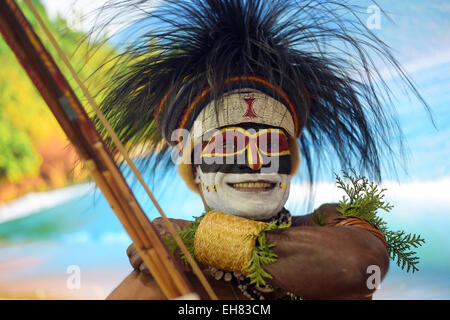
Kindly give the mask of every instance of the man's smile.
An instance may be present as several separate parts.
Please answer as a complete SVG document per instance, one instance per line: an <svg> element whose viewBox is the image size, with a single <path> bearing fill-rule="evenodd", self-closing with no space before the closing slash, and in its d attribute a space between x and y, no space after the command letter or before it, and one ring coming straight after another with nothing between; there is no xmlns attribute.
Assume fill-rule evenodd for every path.
<svg viewBox="0 0 450 320"><path fill-rule="evenodd" d="M259 180L255 181L245 181L237 183L226 183L234 189L238 191L245 192L262 192L269 191L275 188L276 184L276 183L271 182L263 180Z"/></svg>

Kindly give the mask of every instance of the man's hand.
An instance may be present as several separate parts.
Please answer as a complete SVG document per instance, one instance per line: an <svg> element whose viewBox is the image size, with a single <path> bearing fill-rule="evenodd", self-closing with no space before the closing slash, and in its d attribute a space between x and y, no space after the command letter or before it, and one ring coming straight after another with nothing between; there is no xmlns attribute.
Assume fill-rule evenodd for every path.
<svg viewBox="0 0 450 320"><path fill-rule="evenodd" d="M147 267L138 253L133 243L127 248L127 253L130 263L135 270L138 271L148 274L150 274L148 269Z"/></svg>
<svg viewBox="0 0 450 320"><path fill-rule="evenodd" d="M127 250L127 254L129 258L130 263L135 270L148 274L150 274L148 268L140 256L134 244L131 244ZM159 233L161 237L164 237L170 235L170 233L165 223L162 218L157 218L152 221L152 223L155 228ZM169 219L172 223L174 227L177 231L181 230L187 227L190 221L178 219ZM183 261L181 261L179 250L176 250L175 255L178 261L185 271L190 270L190 267L186 265Z"/></svg>

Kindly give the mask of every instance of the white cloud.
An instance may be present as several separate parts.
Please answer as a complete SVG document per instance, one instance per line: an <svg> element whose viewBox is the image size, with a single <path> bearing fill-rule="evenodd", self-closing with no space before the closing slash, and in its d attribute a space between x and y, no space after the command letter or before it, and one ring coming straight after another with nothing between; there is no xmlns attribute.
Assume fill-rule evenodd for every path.
<svg viewBox="0 0 450 320"><path fill-rule="evenodd" d="M131 241L129 237L125 231L120 231L118 232L106 232L101 234L100 239L100 243L107 244L124 244L128 245Z"/></svg>
<svg viewBox="0 0 450 320"><path fill-rule="evenodd" d="M69 28L81 31L85 33L89 33L93 39L100 38L104 36L111 36L116 34L130 24L130 20L116 18L114 21L109 21L109 23L105 23L111 14L118 14L104 8L109 1L103 0L72 0L68 1L54 0L42 0L43 4L45 7L50 18L54 18L59 15L67 21Z"/></svg>
<svg viewBox="0 0 450 320"><path fill-rule="evenodd" d="M435 52L432 54L423 55L422 57L409 62L403 66L408 73L411 74L436 67L440 65L450 63L450 48L446 48L442 47L444 48L440 48L439 53Z"/></svg>
<svg viewBox="0 0 450 320"><path fill-rule="evenodd" d="M129 10L126 4L119 4L106 0L72 0L68 1L54 0L41 0L46 9L49 16L53 18L59 15L67 21L70 28L82 31L86 33L90 32L92 37L100 37L106 34L108 36L116 35L117 33L136 21L141 16L153 10L161 1L159 0L150 0L144 3L139 4L141 10L134 9Z"/></svg>
<svg viewBox="0 0 450 320"><path fill-rule="evenodd" d="M450 63L450 48L441 47L438 54L430 51L424 51L421 55L416 57L413 59L406 62L402 61L400 62L402 66L406 73L412 76L417 76L418 73L443 65ZM392 66L387 67L383 66L380 70L380 76L384 81L393 80L398 80L399 74L395 72Z"/></svg>
<svg viewBox="0 0 450 320"><path fill-rule="evenodd" d="M385 193L387 201L394 205L394 211L396 219L400 219L403 217L410 219L417 219L425 216L432 212L434 218L440 216L450 219L450 177L448 176L437 180L431 181L417 181L402 183L387 181L380 186L388 190ZM338 202L344 194L334 183L327 183L317 183L313 208L316 208L324 203L334 202ZM301 208L308 193L308 189L307 185L297 183L292 185L290 198L287 204L287 208ZM305 212L292 212L296 215L307 213Z"/></svg>
<svg viewBox="0 0 450 320"><path fill-rule="evenodd" d="M55 18L58 14L68 21L70 27L76 29L85 31L89 31L95 21L95 13L101 6L105 4L106 0L73 0L69 1L53 0L42 0L43 4L45 7L50 18Z"/></svg>

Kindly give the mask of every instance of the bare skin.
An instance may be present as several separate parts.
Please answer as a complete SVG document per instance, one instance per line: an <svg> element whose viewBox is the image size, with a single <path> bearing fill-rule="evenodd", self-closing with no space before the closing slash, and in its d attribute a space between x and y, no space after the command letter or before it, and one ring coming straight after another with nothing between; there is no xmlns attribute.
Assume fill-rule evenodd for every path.
<svg viewBox="0 0 450 320"><path fill-rule="evenodd" d="M267 237L269 243L275 244L274 250L278 256L278 261L264 267L273 277L272 284L280 289L266 298L275 299L283 295L287 290L305 299L371 299L374 290L368 289L366 282L370 275L366 271L368 266L373 265L380 266L382 280L389 269L389 258L387 250L382 241L368 231L349 226L323 227L315 225L311 214L294 217L292 228L268 232ZM166 299L149 273L133 245L126 251L135 270L109 295L107 299ZM220 299L246 299L237 288L227 282L214 280L205 266L201 266L204 270L205 275ZM323 212L325 222L330 223L342 215L336 210L336 204L324 204L319 209ZM195 275L187 268L187 276L193 286L194 291L198 293L202 299L209 299ZM161 235L168 235L161 219L155 219L154 223ZM171 219L178 228L184 228L190 222L185 220Z"/></svg>

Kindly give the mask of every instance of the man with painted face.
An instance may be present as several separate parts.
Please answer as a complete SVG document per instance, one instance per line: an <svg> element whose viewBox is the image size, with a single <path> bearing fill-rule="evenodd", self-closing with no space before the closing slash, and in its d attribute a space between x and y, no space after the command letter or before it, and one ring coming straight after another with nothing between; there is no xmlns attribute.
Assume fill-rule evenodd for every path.
<svg viewBox="0 0 450 320"><path fill-rule="evenodd" d="M366 284L368 275L365 271L370 264L380 266L382 278L387 271L389 259L382 234L367 222L361 221L356 226L327 228L317 226L313 221L312 214L294 218L284 206L289 196L291 180L299 166L299 151L295 136L295 119L287 107L280 103L280 97L270 96L256 90L241 89L225 93L219 101L212 101L205 106L196 118L194 126L188 137L192 144L191 153L188 146L184 148L183 157L178 169L180 175L191 189L200 195L207 209L257 221L275 221L279 224L288 223L290 227L281 231L268 233L268 239L279 258L276 263L265 266L265 270L272 275L271 285L261 288L251 285L248 280L240 274L242 270L223 270L203 263L205 270L220 298L227 299L244 298L265 299L328 298L352 298L365 299L370 298L373 292ZM163 298L134 247L130 246L128 252L132 265L137 269L108 298L156 298ZM332 225L336 223L335 219L341 217L335 205L329 204L319 208L326 224ZM158 218L155 222L162 235L168 235L164 225ZM174 223L181 229L187 226L188 221L173 219ZM195 277L190 278L201 295L202 289ZM277 109L277 113L267 113L268 109ZM231 243L221 243L220 247L228 247ZM214 118L209 115L216 112L216 107L219 111ZM258 78L259 83L270 84Z"/></svg>
<svg viewBox="0 0 450 320"><path fill-rule="evenodd" d="M385 45L369 30L358 22L347 24L355 12L349 6L326 1L303 1L217 0L167 1L154 10L130 0L144 15L139 23L145 31L126 55L128 70L116 76L101 106L122 140L132 146L143 144L159 150L151 154L157 166L172 161L173 148L182 152L178 172L190 189L202 197L207 212L202 219L195 235L195 256L220 299L371 299L375 289L367 284L369 266L376 266L381 280L388 271L389 257L383 234L365 219L342 217L335 204L325 204L316 209L323 218L319 226L313 214L293 215L285 208L292 179L299 169L301 158L312 184L314 168L327 152L333 152L343 166L354 165L376 178L380 175L380 147L391 151L394 121L384 109L389 97L379 86L384 83L368 54L374 50L390 68L397 71L415 93L414 88ZM277 260L261 267L270 275L265 286L255 286L244 271L256 244L247 241L242 226L266 226L271 222L284 227L266 233L267 243L272 244ZM109 299L164 299L163 295L132 245L127 253L135 270L110 294ZM189 267L185 266L195 291L203 298L208 297ZM161 220L152 221L163 237L169 234ZM171 219L179 230L187 227L190 221Z"/></svg>
<svg viewBox="0 0 450 320"><path fill-rule="evenodd" d="M291 176L291 159L287 135L283 129L254 123L244 123L237 126L224 127L214 132L212 136L202 147L200 155L200 164L195 166L195 181L200 187L203 198L207 206L215 210L250 219L259 220L271 219L282 210L288 198ZM264 197L264 201L260 200Z"/></svg>

